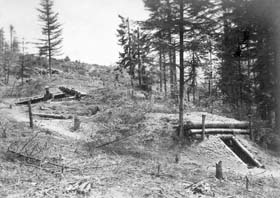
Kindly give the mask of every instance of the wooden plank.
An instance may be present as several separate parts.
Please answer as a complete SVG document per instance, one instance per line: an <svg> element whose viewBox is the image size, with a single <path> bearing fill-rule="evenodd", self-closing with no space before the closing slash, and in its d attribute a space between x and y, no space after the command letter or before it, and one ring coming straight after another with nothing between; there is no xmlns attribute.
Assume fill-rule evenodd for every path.
<svg viewBox="0 0 280 198"><path fill-rule="evenodd" d="M213 129L205 129L205 134L242 134L246 135L248 134L249 136L249 130L243 129L236 129L220 128L215 128ZM189 129L191 135L192 134L202 134L202 129Z"/></svg>

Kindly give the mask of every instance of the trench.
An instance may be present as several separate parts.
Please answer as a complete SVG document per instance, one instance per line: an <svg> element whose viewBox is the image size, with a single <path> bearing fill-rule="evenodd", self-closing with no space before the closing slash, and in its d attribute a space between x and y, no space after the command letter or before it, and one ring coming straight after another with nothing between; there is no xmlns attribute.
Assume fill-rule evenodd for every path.
<svg viewBox="0 0 280 198"><path fill-rule="evenodd" d="M232 150L239 158L240 159L246 164L247 164L248 168L261 167L260 163L255 160L249 153L249 152L244 150L244 147L243 149L241 145L240 147L240 143L239 143L232 137L221 137L220 139L224 142L226 146Z"/></svg>

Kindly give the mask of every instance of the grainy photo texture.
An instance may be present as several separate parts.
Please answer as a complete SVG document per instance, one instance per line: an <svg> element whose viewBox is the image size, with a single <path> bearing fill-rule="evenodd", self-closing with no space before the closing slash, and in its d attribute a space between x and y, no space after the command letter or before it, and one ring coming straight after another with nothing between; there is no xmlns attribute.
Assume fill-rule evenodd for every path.
<svg viewBox="0 0 280 198"><path fill-rule="evenodd" d="M280 198L280 0L45 0L0 0L0 198L195 198L209 197L226 198Z"/></svg>

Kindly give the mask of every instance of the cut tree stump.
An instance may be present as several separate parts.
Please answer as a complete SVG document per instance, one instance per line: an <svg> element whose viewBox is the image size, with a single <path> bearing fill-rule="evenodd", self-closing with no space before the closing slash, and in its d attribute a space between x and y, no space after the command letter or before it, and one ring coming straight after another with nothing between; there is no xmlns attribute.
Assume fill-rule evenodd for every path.
<svg viewBox="0 0 280 198"><path fill-rule="evenodd" d="M215 175L216 178L222 180L220 179L224 179L223 176L222 165L222 161L218 161L220 162L216 163L216 177Z"/></svg>

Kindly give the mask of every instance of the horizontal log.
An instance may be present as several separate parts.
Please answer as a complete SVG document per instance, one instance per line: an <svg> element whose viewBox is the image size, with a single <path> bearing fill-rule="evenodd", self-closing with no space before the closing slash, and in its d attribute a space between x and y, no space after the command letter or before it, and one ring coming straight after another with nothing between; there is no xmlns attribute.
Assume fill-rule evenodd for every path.
<svg viewBox="0 0 280 198"><path fill-rule="evenodd" d="M71 116L67 116L55 114L45 114L37 113L33 113L34 116L37 116L45 118L60 119L69 119L73 117Z"/></svg>
<svg viewBox="0 0 280 198"><path fill-rule="evenodd" d="M248 129L249 127L249 122L245 121L242 121L234 123L228 122L206 122L205 124L205 128L219 128L236 129ZM202 129L202 123L200 122L189 122L185 124L184 127L188 129Z"/></svg>
<svg viewBox="0 0 280 198"><path fill-rule="evenodd" d="M27 105L30 100L32 105L33 104L38 103L44 101L44 96L36 96L34 97L30 97L32 98L25 99L19 102L15 103L17 105ZM67 95L63 93L57 93L59 94L54 94L53 98L55 99L59 99L67 97Z"/></svg>
<svg viewBox="0 0 280 198"><path fill-rule="evenodd" d="M205 129L205 134L242 134L246 135L248 134L249 136L249 130L243 129L236 129L220 128L215 128L213 129ZM190 134L202 134L202 129L189 129Z"/></svg>

